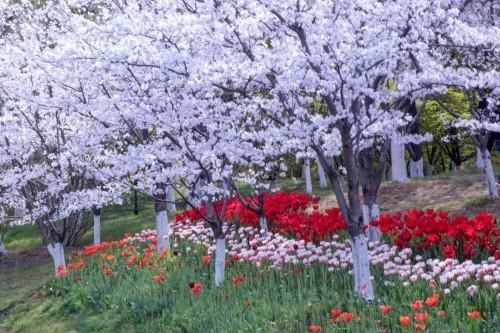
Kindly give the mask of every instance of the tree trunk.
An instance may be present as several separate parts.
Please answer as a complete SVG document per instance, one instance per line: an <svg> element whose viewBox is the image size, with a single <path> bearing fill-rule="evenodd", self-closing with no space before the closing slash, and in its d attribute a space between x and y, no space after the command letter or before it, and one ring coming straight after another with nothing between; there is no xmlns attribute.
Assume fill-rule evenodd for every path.
<svg viewBox="0 0 500 333"><path fill-rule="evenodd" d="M476 147L476 165L477 169L482 170L484 170L484 164L481 151L480 148Z"/></svg>
<svg viewBox="0 0 500 333"><path fill-rule="evenodd" d="M0 256L4 256L8 255L8 253L6 249L2 240L0 238Z"/></svg>
<svg viewBox="0 0 500 333"><path fill-rule="evenodd" d="M171 212L175 212L176 210L176 205L175 192L172 186L169 185L167 188L167 210Z"/></svg>
<svg viewBox="0 0 500 333"><path fill-rule="evenodd" d="M170 227L168 221L167 210L162 210L157 212L156 213L156 217L157 239L157 251L160 252L164 250L164 249L169 250L170 248L170 243L169 239Z"/></svg>
<svg viewBox="0 0 500 333"><path fill-rule="evenodd" d="M48 250L50 255L52 256L55 270L55 276L59 278L61 270L66 270L66 265L65 261L64 248L62 243L58 242L53 244L49 244L47 247Z"/></svg>
<svg viewBox="0 0 500 333"><path fill-rule="evenodd" d="M133 203L134 207L133 211L134 215L138 215L139 214L138 201L138 193L135 189L134 192L134 196Z"/></svg>
<svg viewBox="0 0 500 333"><path fill-rule="evenodd" d="M353 268L354 276L354 286L355 292L367 301L373 302L374 296L369 265L370 265L369 260L367 243L364 234L361 233L357 236L351 239L352 253Z"/></svg>
<svg viewBox="0 0 500 333"><path fill-rule="evenodd" d="M166 194L167 189L165 184L156 184L159 192L155 193L155 201L154 205L155 209L156 224L157 234L157 251L160 252L164 250L169 250L170 248L169 234L170 228L168 221L167 211Z"/></svg>
<svg viewBox="0 0 500 333"><path fill-rule="evenodd" d="M370 271L370 265L368 255L368 247L363 230L363 223L362 208L359 190L360 182L360 173L356 161L351 134L351 127L345 123L340 128L343 149L342 150L342 157L347 175L347 182L349 207L346 204L338 179L332 179L339 207L344 206L342 211L351 240L354 278L355 279L354 288L355 293L363 298L365 301L370 302L374 300Z"/></svg>
<svg viewBox="0 0 500 333"><path fill-rule="evenodd" d="M305 181L306 185L306 192L310 194L312 194L312 183L311 179L310 160L308 159L307 158L304 162Z"/></svg>
<svg viewBox="0 0 500 333"><path fill-rule="evenodd" d="M321 164L318 160L317 164L318 166L318 170L319 182L320 188L325 188L328 186L327 183L324 170Z"/></svg>
<svg viewBox="0 0 500 333"><path fill-rule="evenodd" d="M260 231L266 233L268 232L268 222L265 216L264 215L260 215L262 216L259 216L259 221Z"/></svg>
<svg viewBox="0 0 500 333"><path fill-rule="evenodd" d="M217 238L216 241L215 264L215 284L217 287L221 285L224 280L225 272L225 239L223 238Z"/></svg>
<svg viewBox="0 0 500 333"><path fill-rule="evenodd" d="M367 226L368 238L369 241L376 242L380 241L381 235L379 228L370 225L370 222L374 220L379 218L380 214L379 206L375 201L367 200L365 198L363 206L363 217L364 225Z"/></svg>
<svg viewBox="0 0 500 333"><path fill-rule="evenodd" d="M94 240L94 244L100 244L101 242L101 210L97 208L93 208L93 228Z"/></svg>
<svg viewBox="0 0 500 333"><path fill-rule="evenodd" d="M426 168L426 176L432 176L433 174L433 168L434 168L432 164L429 164Z"/></svg>
<svg viewBox="0 0 500 333"><path fill-rule="evenodd" d="M488 188L488 192L490 199L494 199L498 197L498 192L497 185L493 168L490 154L487 148L485 147L481 147L481 157L483 161L484 166L483 167L483 173L484 173Z"/></svg>
<svg viewBox="0 0 500 333"><path fill-rule="evenodd" d="M391 141L391 180L394 182L406 182L407 180L406 166L404 157L405 149L404 144L398 142L398 138L394 137Z"/></svg>
<svg viewBox="0 0 500 333"><path fill-rule="evenodd" d="M413 178L424 177L423 158L418 159L420 160L416 160L410 159L410 177Z"/></svg>

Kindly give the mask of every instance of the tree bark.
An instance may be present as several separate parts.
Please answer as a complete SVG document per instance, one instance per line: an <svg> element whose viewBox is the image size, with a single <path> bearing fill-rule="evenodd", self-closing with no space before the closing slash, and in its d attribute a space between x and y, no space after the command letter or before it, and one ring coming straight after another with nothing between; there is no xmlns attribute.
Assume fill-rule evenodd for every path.
<svg viewBox="0 0 500 333"><path fill-rule="evenodd" d="M225 239L223 238L217 238L216 240L215 263L215 284L217 287L221 285L224 280L225 272Z"/></svg>
<svg viewBox="0 0 500 333"><path fill-rule="evenodd" d="M171 212L175 212L176 210L176 203L175 192L172 186L169 185L167 188L167 210Z"/></svg>
<svg viewBox="0 0 500 333"><path fill-rule="evenodd" d="M155 211L156 222L157 236L157 251L160 252L164 250L169 250L170 248L169 231L170 227L168 221L167 211L166 196L166 185L162 183L157 185L159 192L155 193L155 205L154 203Z"/></svg>
<svg viewBox="0 0 500 333"><path fill-rule="evenodd" d="M488 188L488 192L490 199L494 199L498 197L498 192L497 185L493 168L491 160L491 156L487 148L488 147L481 147L480 151L481 155L481 159L483 160L483 170Z"/></svg>
<svg viewBox="0 0 500 333"><path fill-rule="evenodd" d="M357 293L367 301L372 301L374 298L374 294L372 285L371 281L371 277L369 265L370 265L369 260L367 243L364 235L360 234L351 240L352 254L353 265L354 279L354 288Z"/></svg>
<svg viewBox="0 0 500 333"><path fill-rule="evenodd" d="M479 147L476 147L476 165L477 169L478 169L482 171L484 168L484 164L481 151Z"/></svg>
<svg viewBox="0 0 500 333"><path fill-rule="evenodd" d="M307 158L304 162L305 183L307 193L312 194L312 184L311 177L310 160L308 159Z"/></svg>
<svg viewBox="0 0 500 333"><path fill-rule="evenodd" d="M418 159L420 160L416 160L410 159L410 176L411 178L415 178L424 177L423 158Z"/></svg>
<svg viewBox="0 0 500 333"><path fill-rule="evenodd" d="M138 194L137 190L134 190L134 196L133 203L134 207L133 211L134 215L138 215L139 214L138 201Z"/></svg>
<svg viewBox="0 0 500 333"><path fill-rule="evenodd" d="M165 209L160 211L156 212L156 217L157 239L157 251L160 252L164 250L170 250L170 243L169 238L170 228L168 220L167 212Z"/></svg>
<svg viewBox="0 0 500 333"><path fill-rule="evenodd" d="M8 251L6 249L4 244L2 240L0 238L0 256L4 256L8 255Z"/></svg>
<svg viewBox="0 0 500 333"><path fill-rule="evenodd" d="M268 232L268 222L265 216L261 215L260 217L259 215L259 224L260 230L261 232L266 233Z"/></svg>
<svg viewBox="0 0 500 333"><path fill-rule="evenodd" d="M433 170L434 166L432 164L428 164L430 165L427 165L426 171L426 175L428 176L432 176L433 174Z"/></svg>
<svg viewBox="0 0 500 333"><path fill-rule="evenodd" d="M363 220L365 225L367 226L368 238L369 241L378 242L381 238L381 234L379 228L374 226L370 225L370 222L379 218L380 216L380 210L378 205L376 202L370 201L365 200L363 206Z"/></svg>
<svg viewBox="0 0 500 333"><path fill-rule="evenodd" d="M391 141L391 180L394 182L406 182L407 180L406 166L404 156L405 149L404 149L405 145L399 142L397 137L394 137Z"/></svg>
<svg viewBox="0 0 500 333"><path fill-rule="evenodd" d="M351 127L345 123L340 126L342 144L342 157L347 174L347 182L349 206L343 209L343 214L346 221L347 228L351 238L353 266L354 277L355 281L354 291L365 300L369 302L373 301L374 297L370 273L370 265L368 257L368 248L366 239L363 230L363 224L362 209L359 190L360 182L359 170L357 166L351 134ZM345 200L343 200L343 194L338 179L333 179L337 186L334 190L337 196L337 200L345 205Z"/></svg>
<svg viewBox="0 0 500 333"><path fill-rule="evenodd" d="M320 188L325 188L328 186L327 183L324 170L321 164L318 160L317 164L318 166L318 170L319 182Z"/></svg>
<svg viewBox="0 0 500 333"><path fill-rule="evenodd" d="M100 244L101 242L101 210L98 208L94 208L93 211L93 228L94 240L94 244Z"/></svg>
<svg viewBox="0 0 500 333"><path fill-rule="evenodd" d="M55 270L55 276L58 277L60 276L60 271L63 270L61 269L66 270L66 265L65 261L64 248L62 243L58 242L53 244L49 244L47 247L49 253L53 259L54 266Z"/></svg>

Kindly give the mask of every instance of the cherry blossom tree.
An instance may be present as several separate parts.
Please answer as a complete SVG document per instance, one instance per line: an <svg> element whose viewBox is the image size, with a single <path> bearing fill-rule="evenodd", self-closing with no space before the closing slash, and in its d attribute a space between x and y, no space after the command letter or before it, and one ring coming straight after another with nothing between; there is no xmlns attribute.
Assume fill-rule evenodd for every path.
<svg viewBox="0 0 500 333"><path fill-rule="evenodd" d="M246 107L250 99L262 115L274 120L284 135L298 142L298 147L312 147L328 176L347 225L352 242L356 293L368 300L374 299L370 278L366 240L363 230L363 201L358 190L362 184L365 198L369 214L367 220L377 213L373 206L391 144L400 146L399 158L403 156L405 143L411 142L400 130L412 120L406 111L417 100L445 90L448 80L441 77L442 65L429 50L440 36L434 31L438 26L440 30L457 29L447 21L448 13L453 14L455 10L447 1L399 1L391 3L336 1L309 1L292 3L260 1L230 1L222 3L192 5L190 9L201 17L210 17L215 14L223 23L213 28L212 50L219 48L222 55L212 61L211 81L240 95L241 107ZM334 155L341 155L347 175L347 200L339 180L339 170L330 162Z"/></svg>
<svg viewBox="0 0 500 333"><path fill-rule="evenodd" d="M500 80L500 72L498 66L500 58L500 30L495 24L500 14L500 10L494 1L479 2L464 0L456 0L447 5L452 7L448 21L448 29L439 29L439 40L433 45L435 57L441 61L443 74L440 82L454 88L458 88L466 96L470 118L458 120L453 126L467 129L476 147L481 160L477 164L483 168L488 190L489 197L493 199L499 196L488 146L492 133L499 132L500 112L499 100L500 92L498 84Z"/></svg>
<svg viewBox="0 0 500 333"><path fill-rule="evenodd" d="M25 203L26 213L18 223L36 223L43 240L53 258L57 276L65 267L64 246L75 244L90 227L86 212L94 206L98 207L111 202L119 203L123 187L107 181L95 172L95 166L106 164L101 155L102 142L92 135L96 124L87 120L79 107L85 104L85 95L78 88L78 81L66 82L66 86L53 78L57 68L46 59L56 50L64 47L51 37L65 28L48 8L34 9L28 3L23 6L13 5L1 14L11 31L1 40L4 51L0 58L0 93L3 100L0 117L2 140L0 146L2 203L10 207L18 207L20 202Z"/></svg>

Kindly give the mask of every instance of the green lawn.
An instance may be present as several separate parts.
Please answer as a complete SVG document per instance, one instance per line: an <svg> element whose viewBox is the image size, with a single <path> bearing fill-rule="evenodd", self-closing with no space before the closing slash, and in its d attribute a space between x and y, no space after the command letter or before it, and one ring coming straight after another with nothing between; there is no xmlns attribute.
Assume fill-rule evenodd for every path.
<svg viewBox="0 0 500 333"><path fill-rule="evenodd" d="M15 311L23 310L25 306L36 304L36 300L30 298L47 280L53 276L53 267L50 257L46 253L46 249L42 247L42 243L35 226L31 225L14 226L7 234L5 238L5 244L10 253L11 260L15 257L18 261L15 267L5 267L0 265L0 312L17 304ZM154 217L152 205L148 205L141 208L139 215L134 215L131 210L120 207L111 207L103 210L102 225L102 235L103 241L122 238L125 232L137 232L146 228L154 228ZM35 262L31 261L23 263L24 257L40 253L44 254ZM93 241L92 229L83 238L81 245L89 244ZM0 314L0 333L2 328L2 318Z"/></svg>

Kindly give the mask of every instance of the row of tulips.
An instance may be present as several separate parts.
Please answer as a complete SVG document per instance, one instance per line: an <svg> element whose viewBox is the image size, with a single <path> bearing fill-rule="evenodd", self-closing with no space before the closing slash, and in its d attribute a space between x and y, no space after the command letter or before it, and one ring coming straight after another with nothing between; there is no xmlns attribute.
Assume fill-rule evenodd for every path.
<svg viewBox="0 0 500 333"><path fill-rule="evenodd" d="M419 253L426 253L431 252L434 256L438 254L445 258L470 259L480 260L485 258L485 254L500 259L500 226L496 225L495 217L487 212L481 212L472 218L468 218L464 216L450 217L448 213L429 210L410 210L404 213L382 214L379 219L371 222L374 226L379 227L382 233L388 235L390 240L401 249L410 247ZM270 225L271 232L293 235L295 239L318 242L332 239L333 235L345 230L345 224L339 208L331 208L320 212L319 205L320 198L303 193L274 192L263 194L263 212ZM227 200L225 216L226 220L245 226L257 227L259 218L255 212L246 208L237 197L232 197ZM184 211L176 215L176 222L197 221L201 219L200 212L206 211L202 205L201 207ZM243 200L247 205L254 206L259 202L259 197L244 197ZM222 209L222 202L217 202L218 209Z"/></svg>
<svg viewBox="0 0 500 333"><path fill-rule="evenodd" d="M400 280L405 288L418 281L423 281L434 288L439 286L445 294L449 294L460 287L465 287L471 296L478 292L479 285L485 288L491 288L496 292L500 292L500 259L491 256L477 264L469 260L461 262L456 259L449 258L441 259L426 259L410 248L400 248L386 244L369 242L369 258L372 265L380 267L386 279L385 284L389 286L394 283L393 279ZM264 266L277 270L289 265L303 265L307 267L317 264L326 265L329 272L345 270L352 274L352 259L351 248L348 240L342 240L338 235L334 235L330 241L310 242L288 238L278 233L262 233L252 227L240 227L229 232L226 240L228 257L235 261L249 262L258 267ZM210 257L215 251L212 230L202 223L185 223L175 222L172 227L174 237L204 246L207 250L206 261L210 261ZM151 241L156 242L156 232L152 230L145 230L124 240L133 243L147 243ZM500 301L500 293L496 296Z"/></svg>
<svg viewBox="0 0 500 333"><path fill-rule="evenodd" d="M319 205L320 198L316 196L311 196L307 193L295 192L279 192L264 193L262 196L262 204L263 214L268 222L271 231L292 235L294 238L309 241L313 240L317 241L329 239L336 233L345 229L345 223L338 208L331 208L320 212ZM255 211L247 208L249 206L255 208L259 208L261 198L257 196L245 196L240 199L236 197L232 197L228 198L225 206L226 208L224 216L226 220L240 225L256 227L259 225L259 217ZM195 209L189 209L179 213L176 216L176 221L198 221L206 211L205 206L201 206ZM222 202L216 202L216 207L219 211L224 206Z"/></svg>
<svg viewBox="0 0 500 333"><path fill-rule="evenodd" d="M451 217L445 212L439 212L429 209L424 211L416 210L410 210L405 213L385 214L371 224L380 228L381 232L390 236L394 239L394 244L401 248L411 247L419 252L432 251L439 253L445 258L473 259L480 258L486 254L500 259L500 226L496 225L495 216L482 211L472 218L468 218L464 216Z"/></svg>

